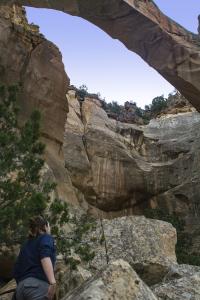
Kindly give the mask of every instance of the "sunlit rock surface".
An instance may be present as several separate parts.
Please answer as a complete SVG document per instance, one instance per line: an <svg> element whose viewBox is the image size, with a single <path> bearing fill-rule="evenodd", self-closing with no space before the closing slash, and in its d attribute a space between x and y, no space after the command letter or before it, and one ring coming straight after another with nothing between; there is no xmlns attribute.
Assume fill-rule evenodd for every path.
<svg viewBox="0 0 200 300"><path fill-rule="evenodd" d="M39 32L39 28L34 25L29 25L27 21L24 9L15 5L11 7L0 5L0 83L9 85L16 84L20 85L19 102L19 120L21 124L28 118L33 110L36 109L40 111L42 116L41 128L43 140L47 146L45 156L48 164L54 172L58 183L58 189L61 196L65 195L65 183L67 180L66 170L64 170L62 149L64 126L66 115L68 110L66 98L66 93L69 83L69 79L65 72L61 54L57 47L52 43L46 40Z"/></svg>
<svg viewBox="0 0 200 300"><path fill-rule="evenodd" d="M139 126L132 124L125 124L109 118L96 99L87 98L80 105L73 90L68 93L69 110L65 127L64 148L65 164L73 184L79 191L88 203L105 211L118 211L131 208L134 213L142 212L144 208L160 206L169 211L183 214L189 216L196 216L198 212L199 178L199 137L200 117L198 112L189 112L181 114L163 116L150 122L148 126Z"/></svg>
<svg viewBox="0 0 200 300"><path fill-rule="evenodd" d="M73 184L83 195L87 202L94 206L104 210L116 210L130 206L130 202L133 203L140 200L144 196L143 179L142 172L124 143L124 138L117 131L116 121L109 119L105 111L100 106L97 100L88 98L87 97L81 106L72 91L68 97L69 105L69 111L65 127L64 148L65 165L70 175Z"/></svg>
<svg viewBox="0 0 200 300"><path fill-rule="evenodd" d="M140 300L155 300L157 299L151 290L147 287L130 266L128 263L122 260L118 260L111 263L100 273L95 277L88 281L79 288L75 290L69 295L63 298L63 300L90 300L88 299L99 300L101 299L106 300L133 300L131 299Z"/></svg>
<svg viewBox="0 0 200 300"><path fill-rule="evenodd" d="M97 229L92 235L92 240L96 239L96 246L92 245L95 251L95 257L91 263L91 266L97 270L100 270L108 261L110 262L120 258L126 260L147 284L151 285L161 281L169 271L169 266L176 263L175 247L176 241L176 232L171 224L157 220L147 219L141 216L131 216L129 217L116 218L112 220L102 220Z"/></svg>
<svg viewBox="0 0 200 300"><path fill-rule="evenodd" d="M139 126L132 124L121 123L108 117L98 100L86 97L84 102L79 103L73 90L68 93L69 110L65 127L64 148L65 166L71 180L70 189L74 191L76 202L85 209L98 217L110 218L133 214L144 214L147 209L158 208L171 214L176 212L186 223L186 230L190 235L191 241L188 251L192 253L200 253L199 223L200 205L199 199L200 187L200 175L199 171L200 157L200 116L198 112L190 112L164 115L159 118L152 120L147 126Z"/></svg>
<svg viewBox="0 0 200 300"><path fill-rule="evenodd" d="M24 9L16 6L9 7L7 6L0 6L0 80L1 84L20 84L22 87L20 98L21 116L20 121L24 120L29 116L33 109L39 109L42 115L42 130L45 136L62 144L63 138L63 129L67 110L66 93L69 80L65 72L61 54L56 46L52 43L46 40L39 32L39 28L33 25L29 25L26 18Z"/></svg>
<svg viewBox="0 0 200 300"><path fill-rule="evenodd" d="M140 55L149 65L155 69L167 80L183 94L199 111L200 109L200 70L199 66L200 62L200 40L199 35L191 33L162 13L153 1L129 0L95 0L71 0L65 1L59 0L55 1L51 0L48 1L44 0L19 0L15 2L23 5L55 9L81 17L93 23L108 33L111 37L119 40L130 50ZM14 2L13 0L1 0L1 3L8 4Z"/></svg>

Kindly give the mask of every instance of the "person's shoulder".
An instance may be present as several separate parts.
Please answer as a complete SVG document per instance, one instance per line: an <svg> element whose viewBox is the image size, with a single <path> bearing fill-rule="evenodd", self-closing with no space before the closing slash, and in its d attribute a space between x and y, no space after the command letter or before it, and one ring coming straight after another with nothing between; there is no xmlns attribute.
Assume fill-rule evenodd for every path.
<svg viewBox="0 0 200 300"><path fill-rule="evenodd" d="M54 239L50 234L44 233L45 234L41 234L38 238L40 244L46 244L53 245L54 243Z"/></svg>

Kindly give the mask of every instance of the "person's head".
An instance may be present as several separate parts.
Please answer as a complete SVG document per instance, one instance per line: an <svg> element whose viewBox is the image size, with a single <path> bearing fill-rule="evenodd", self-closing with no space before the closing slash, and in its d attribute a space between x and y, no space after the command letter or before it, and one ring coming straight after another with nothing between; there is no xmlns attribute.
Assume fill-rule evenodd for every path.
<svg viewBox="0 0 200 300"><path fill-rule="evenodd" d="M29 238L33 238L38 236L40 234L45 233L49 233L50 235L50 228L49 223L44 217L40 216L35 216L29 220Z"/></svg>

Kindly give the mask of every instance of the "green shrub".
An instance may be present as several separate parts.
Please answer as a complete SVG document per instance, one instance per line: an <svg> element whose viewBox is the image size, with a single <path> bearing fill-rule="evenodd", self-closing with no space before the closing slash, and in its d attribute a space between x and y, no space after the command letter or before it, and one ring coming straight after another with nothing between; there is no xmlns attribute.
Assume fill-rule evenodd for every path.
<svg viewBox="0 0 200 300"><path fill-rule="evenodd" d="M41 171L44 165L44 160L42 156L46 146L40 142L40 124L41 116L39 111L34 111L24 126L20 128L18 124L17 115L19 110L17 106L17 98L18 86L11 86L7 88L4 86L0 86L0 244L12 245L18 243L22 243L26 238L29 219L36 215L46 215L52 225L52 232L57 240L58 253L68 254L72 249L85 260L92 258L94 254L87 243L82 244L82 238L90 229L93 223L87 216L83 216L79 219L69 215L69 206L60 199L54 199L51 203L50 198L50 193L55 190L56 184L48 180L42 184ZM73 231L70 235L70 237L66 236L63 229L63 225L69 222L73 225Z"/></svg>
<svg viewBox="0 0 200 300"><path fill-rule="evenodd" d="M156 97L152 100L152 104L150 106L151 113L155 115L159 113L167 107L167 100L163 95L161 96Z"/></svg>

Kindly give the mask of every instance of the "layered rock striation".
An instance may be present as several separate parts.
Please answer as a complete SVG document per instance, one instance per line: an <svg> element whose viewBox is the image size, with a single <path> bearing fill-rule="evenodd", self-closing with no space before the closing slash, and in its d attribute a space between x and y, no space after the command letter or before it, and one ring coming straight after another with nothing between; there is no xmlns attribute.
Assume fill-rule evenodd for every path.
<svg viewBox="0 0 200 300"><path fill-rule="evenodd" d="M73 185L82 195L79 199L85 199L89 204L105 211L118 211L131 208L133 213L141 213L145 207L155 207L159 205L171 212L181 213L188 216L198 216L199 170L199 134L200 118L198 112L191 112L167 115L153 120L146 126L139 126L132 124L121 123L108 117L98 100L89 98L80 103L75 96L75 91L70 91L68 95L69 111L65 127L64 148L65 164L70 176Z"/></svg>

